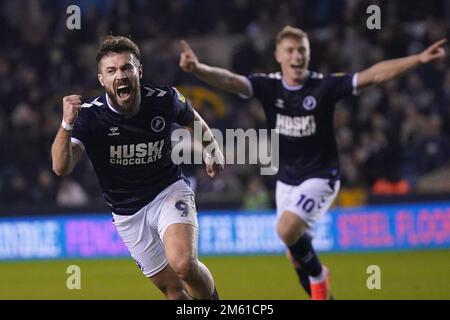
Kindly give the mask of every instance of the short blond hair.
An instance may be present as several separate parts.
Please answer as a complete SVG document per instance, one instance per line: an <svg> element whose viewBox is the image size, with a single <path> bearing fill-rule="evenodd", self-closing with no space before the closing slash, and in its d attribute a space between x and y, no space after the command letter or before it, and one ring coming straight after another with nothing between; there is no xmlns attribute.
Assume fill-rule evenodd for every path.
<svg viewBox="0 0 450 320"><path fill-rule="evenodd" d="M304 38L308 38L308 37L307 33L302 30L298 28L294 28L294 27L287 25L289 26L286 26L277 34L276 39L276 44L278 45L283 39L288 38L295 38L299 40L303 39Z"/></svg>

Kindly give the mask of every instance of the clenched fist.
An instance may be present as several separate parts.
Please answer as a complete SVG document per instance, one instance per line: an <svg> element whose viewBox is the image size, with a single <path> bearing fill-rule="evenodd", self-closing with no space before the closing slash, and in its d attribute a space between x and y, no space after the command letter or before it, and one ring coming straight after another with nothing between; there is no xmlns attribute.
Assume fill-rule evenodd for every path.
<svg viewBox="0 0 450 320"><path fill-rule="evenodd" d="M210 153L205 153L204 159L206 167L206 171L207 173L211 178L220 173L224 170L225 160L224 156L220 150L218 146L214 149L214 155L208 154Z"/></svg>
<svg viewBox="0 0 450 320"><path fill-rule="evenodd" d="M71 95L69 96L65 96L63 99L63 118L66 123L70 125L74 124L78 116L79 112L81 108L81 101L82 97L79 95Z"/></svg>
<svg viewBox="0 0 450 320"><path fill-rule="evenodd" d="M199 61L197 57L189 45L185 40L181 40L180 42L182 49L182 51L180 55L180 60L179 64L182 69L186 72L194 72L197 68Z"/></svg>

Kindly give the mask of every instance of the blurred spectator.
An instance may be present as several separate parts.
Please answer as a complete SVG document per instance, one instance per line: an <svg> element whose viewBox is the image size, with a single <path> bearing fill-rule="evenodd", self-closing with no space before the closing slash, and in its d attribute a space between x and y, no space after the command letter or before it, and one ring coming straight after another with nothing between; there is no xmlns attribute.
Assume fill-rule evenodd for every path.
<svg viewBox="0 0 450 320"><path fill-rule="evenodd" d="M242 185L237 176L232 173L232 169L225 170L219 175L212 179L207 175L204 166L202 166L197 169L196 173L197 187L197 191L203 193L221 194L228 193L242 193Z"/></svg>
<svg viewBox="0 0 450 320"><path fill-rule="evenodd" d="M249 182L246 190L243 197L243 209L251 211L260 210L265 210L270 209L272 205L270 195L268 191L265 187L260 177L258 176L253 176Z"/></svg>
<svg viewBox="0 0 450 320"><path fill-rule="evenodd" d="M45 169L41 169L38 174L37 181L32 191L32 197L34 203L52 203L55 198L57 190L57 186L56 184L55 177L50 171Z"/></svg>
<svg viewBox="0 0 450 320"><path fill-rule="evenodd" d="M235 73L247 75L254 72L260 68L260 56L256 49L251 36L246 34L241 44L235 48L235 50L232 56L232 66Z"/></svg>
<svg viewBox="0 0 450 320"><path fill-rule="evenodd" d="M59 206L74 207L79 207L87 205L89 198L87 194L83 189L79 183L70 179L66 178L61 181L57 195L56 200Z"/></svg>
<svg viewBox="0 0 450 320"><path fill-rule="evenodd" d="M423 137L419 142L415 151L416 169L419 174L425 174L437 169L447 164L450 160L450 139L442 134L442 121L440 117L436 115L429 116L427 123L427 128Z"/></svg>

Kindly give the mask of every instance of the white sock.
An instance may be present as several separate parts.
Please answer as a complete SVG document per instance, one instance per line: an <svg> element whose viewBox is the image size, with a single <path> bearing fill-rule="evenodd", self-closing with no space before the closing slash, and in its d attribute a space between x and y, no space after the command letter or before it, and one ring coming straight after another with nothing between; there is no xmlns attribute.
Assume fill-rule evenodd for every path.
<svg viewBox="0 0 450 320"><path fill-rule="evenodd" d="M321 282L324 281L327 275L327 272L325 268L323 267L322 266L322 271L319 275L315 277L311 276L309 276L310 281L312 284L316 284Z"/></svg>

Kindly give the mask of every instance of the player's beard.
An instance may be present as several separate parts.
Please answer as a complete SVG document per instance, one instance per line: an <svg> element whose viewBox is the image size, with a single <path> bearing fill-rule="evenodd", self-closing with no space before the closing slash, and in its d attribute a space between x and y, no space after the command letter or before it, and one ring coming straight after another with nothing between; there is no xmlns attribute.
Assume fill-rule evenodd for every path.
<svg viewBox="0 0 450 320"><path fill-rule="evenodd" d="M139 110L141 99L140 87L138 82L133 84L127 83L131 88L129 96L126 100L121 99L117 92L117 88L119 85L113 88L107 88L105 89L114 109L128 118L134 116Z"/></svg>

